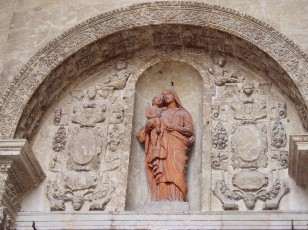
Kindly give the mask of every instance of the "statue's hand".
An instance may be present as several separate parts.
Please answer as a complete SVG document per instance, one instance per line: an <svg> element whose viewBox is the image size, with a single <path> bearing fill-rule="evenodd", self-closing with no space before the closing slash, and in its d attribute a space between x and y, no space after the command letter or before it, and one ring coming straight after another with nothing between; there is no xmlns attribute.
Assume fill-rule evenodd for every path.
<svg viewBox="0 0 308 230"><path fill-rule="evenodd" d="M179 132L181 130L181 126L180 126L177 124L166 124L165 127L166 130L169 131L175 131Z"/></svg>
<svg viewBox="0 0 308 230"><path fill-rule="evenodd" d="M153 120L148 120L145 126L145 128L146 132L147 132L151 131L154 127L155 125Z"/></svg>

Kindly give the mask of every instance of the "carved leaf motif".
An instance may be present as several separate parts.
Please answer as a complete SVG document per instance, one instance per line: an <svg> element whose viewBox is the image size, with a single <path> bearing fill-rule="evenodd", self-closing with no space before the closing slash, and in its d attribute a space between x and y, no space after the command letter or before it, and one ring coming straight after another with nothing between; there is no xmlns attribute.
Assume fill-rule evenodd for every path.
<svg viewBox="0 0 308 230"><path fill-rule="evenodd" d="M57 131L54 137L53 144L53 150L56 152L60 152L64 150L65 149L66 141L66 131L64 127L62 126L60 126Z"/></svg>
<svg viewBox="0 0 308 230"><path fill-rule="evenodd" d="M109 183L105 182L107 183L103 183L103 185L95 192L94 193L92 197L92 203L89 210L91 211L100 210L105 210L105 209L107 205L110 201L112 199L112 195L115 190L115 187Z"/></svg>
<svg viewBox="0 0 308 230"><path fill-rule="evenodd" d="M226 148L228 140L228 136L226 130L226 128L221 124L223 123L219 122L218 123L214 129L213 135L212 138L212 143L214 147L215 148L221 150Z"/></svg>
<svg viewBox="0 0 308 230"><path fill-rule="evenodd" d="M117 125L113 125L112 128L108 133L108 141L107 139L108 148L113 152L117 151L121 146L123 139L123 130L120 130L120 126L116 124Z"/></svg>
<svg viewBox="0 0 308 230"><path fill-rule="evenodd" d="M223 209L226 210L237 210L239 209L238 206L235 201L241 199L242 197L242 195L235 193L226 185L224 180L220 180L216 181L215 187L213 191L213 194L221 201Z"/></svg>
<svg viewBox="0 0 308 230"><path fill-rule="evenodd" d="M221 152L217 152L219 153L212 153L212 168L216 170L226 170L226 164L228 157L225 153Z"/></svg>

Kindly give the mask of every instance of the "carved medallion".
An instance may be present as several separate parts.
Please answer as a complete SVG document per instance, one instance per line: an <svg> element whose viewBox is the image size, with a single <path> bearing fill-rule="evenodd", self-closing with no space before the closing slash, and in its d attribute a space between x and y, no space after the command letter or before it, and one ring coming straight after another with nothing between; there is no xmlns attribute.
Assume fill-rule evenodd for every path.
<svg viewBox="0 0 308 230"><path fill-rule="evenodd" d="M266 167L268 162L267 161L267 157L265 153L267 152L267 138L264 132L259 128L257 124L248 123L248 124L239 125L234 134L231 142L232 152L235 154L232 156L233 166L235 168L251 168Z"/></svg>
<svg viewBox="0 0 308 230"><path fill-rule="evenodd" d="M90 162L93 158L93 157L97 155L96 150L96 137L92 129L81 129L80 130L76 135L74 139L73 150L71 154L72 158L76 164L84 165Z"/></svg>
<svg viewBox="0 0 308 230"><path fill-rule="evenodd" d="M76 128L72 131L69 144L68 151L69 158L67 164L68 169L74 169L72 170L82 171L97 170L99 166L100 161L99 156L101 153L101 147L102 143L101 139L101 135L98 130L93 128L87 127L81 128Z"/></svg>

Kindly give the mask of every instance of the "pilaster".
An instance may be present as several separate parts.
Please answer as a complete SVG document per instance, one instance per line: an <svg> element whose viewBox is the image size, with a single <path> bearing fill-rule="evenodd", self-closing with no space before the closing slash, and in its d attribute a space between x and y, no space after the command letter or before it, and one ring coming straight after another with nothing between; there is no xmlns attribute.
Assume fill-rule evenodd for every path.
<svg viewBox="0 0 308 230"><path fill-rule="evenodd" d="M291 135L290 138L290 142L289 163L289 174L295 181L298 186L307 187L308 187L308 166L307 168L308 162L308 134L303 134L305 135Z"/></svg>
<svg viewBox="0 0 308 230"><path fill-rule="evenodd" d="M20 210L24 196L30 188L38 186L44 179L45 175L29 144L26 140L22 139L20 140L0 140L0 229L15 229L15 225L14 223L19 210Z"/></svg>

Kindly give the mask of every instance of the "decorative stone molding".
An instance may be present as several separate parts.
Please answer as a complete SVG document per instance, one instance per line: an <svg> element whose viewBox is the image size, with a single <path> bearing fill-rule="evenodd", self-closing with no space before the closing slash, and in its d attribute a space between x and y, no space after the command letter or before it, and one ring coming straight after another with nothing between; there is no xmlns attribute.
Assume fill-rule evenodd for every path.
<svg viewBox="0 0 308 230"><path fill-rule="evenodd" d="M295 181L297 185L305 187L308 187L308 166L307 168L308 162L308 135L306 134L304 135L291 135L290 137L289 150L289 174Z"/></svg>
<svg viewBox="0 0 308 230"><path fill-rule="evenodd" d="M21 208L23 197L30 188L38 186L45 178L45 174L31 149L29 143L25 140L0 140L0 226L4 226L4 229L15 229L14 222L18 212Z"/></svg>
<svg viewBox="0 0 308 230"><path fill-rule="evenodd" d="M210 28L235 36L253 45L256 50L261 50L274 60L266 67L270 70L277 68L269 76L282 90L288 96L293 99L304 124L308 129L308 96L306 88L308 83L307 76L308 63L306 54L299 49L295 44L270 26L256 19L230 9L203 3L191 2L172 2L166 1L140 4L112 11L90 19L72 28L46 45L43 49L36 53L21 70L19 74L7 88L0 101L1 116L0 125L0 137L6 139L14 137L19 121L29 102L41 84L55 68L63 63L74 62L74 67L66 70L69 74L65 77L72 78L77 72L81 73L91 69L92 65L96 65L100 62L111 60L116 57L111 55L121 49L125 50L126 54L131 52L134 47L134 40L112 45L112 41L108 41L108 36L124 30L152 25L177 24ZM67 86L69 81L65 82L60 78L54 76L46 90L46 94L61 93L61 87ZM171 47L161 43L160 46L164 51L183 46L188 49L194 42L183 37L184 44L178 43L176 38ZM258 56L250 54L248 50L239 42L239 51L244 59L251 60L252 66L255 58L262 60L263 53ZM110 43L115 52L108 53L100 57L100 52L104 52L104 45ZM86 48L88 44L98 47L101 51ZM37 119L34 113L38 113L33 106L32 119ZM98 44L92 43L106 38L105 42ZM140 36L137 42L142 43L144 37ZM42 98L38 103L47 106ZM164 42L172 41L167 36Z"/></svg>

